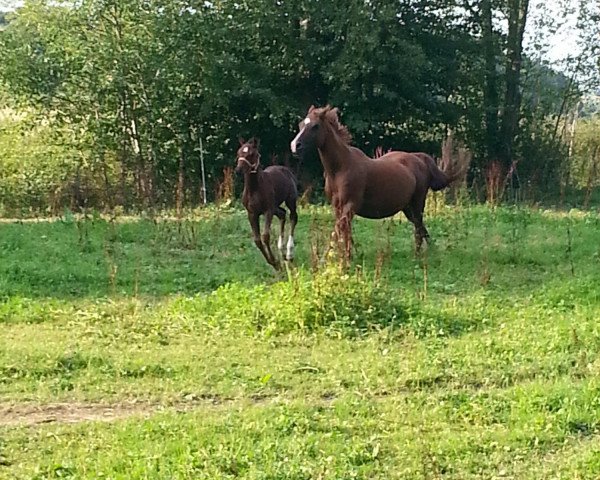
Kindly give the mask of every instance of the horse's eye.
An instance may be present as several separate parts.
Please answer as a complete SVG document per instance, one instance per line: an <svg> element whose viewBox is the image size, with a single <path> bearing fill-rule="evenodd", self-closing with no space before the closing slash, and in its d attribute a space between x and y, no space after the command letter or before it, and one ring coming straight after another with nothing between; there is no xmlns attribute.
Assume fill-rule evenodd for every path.
<svg viewBox="0 0 600 480"><path fill-rule="evenodd" d="M314 123L311 127L311 129L316 131L319 127L320 124L318 123Z"/></svg>

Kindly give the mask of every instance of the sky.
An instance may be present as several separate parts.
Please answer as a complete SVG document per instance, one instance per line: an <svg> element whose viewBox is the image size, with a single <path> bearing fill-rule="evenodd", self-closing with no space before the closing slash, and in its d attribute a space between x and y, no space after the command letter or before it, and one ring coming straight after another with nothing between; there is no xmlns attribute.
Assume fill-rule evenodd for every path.
<svg viewBox="0 0 600 480"><path fill-rule="evenodd" d="M576 28L577 14L576 10L565 17L561 10L561 3L566 3L576 9L577 0L540 0L551 13L553 18L561 25L554 35L547 38L549 48L547 54L547 59L552 63L560 61L570 54L576 54L579 50L577 43L577 32ZM531 1L530 13L529 15L527 33L525 40L525 48L535 32L535 21L536 13L535 2Z"/></svg>

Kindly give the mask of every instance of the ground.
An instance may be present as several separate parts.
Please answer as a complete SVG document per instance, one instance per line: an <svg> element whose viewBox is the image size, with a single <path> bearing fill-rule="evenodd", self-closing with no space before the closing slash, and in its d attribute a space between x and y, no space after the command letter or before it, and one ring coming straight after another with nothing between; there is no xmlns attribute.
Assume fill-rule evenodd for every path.
<svg viewBox="0 0 600 480"><path fill-rule="evenodd" d="M355 266L347 276L320 264L318 256L333 224L328 209L308 206L300 211L295 267L280 273L273 272L252 243L245 215L236 208L206 209L179 222L169 218L119 218L112 222L94 215L86 220L67 215L58 220L0 223L0 478L191 478L299 479L328 478L571 479L600 477L600 215L596 212L562 212L521 207L446 206L434 203L428 210L428 226L434 242L420 259L413 256L411 227L401 218L386 222L357 219Z"/></svg>

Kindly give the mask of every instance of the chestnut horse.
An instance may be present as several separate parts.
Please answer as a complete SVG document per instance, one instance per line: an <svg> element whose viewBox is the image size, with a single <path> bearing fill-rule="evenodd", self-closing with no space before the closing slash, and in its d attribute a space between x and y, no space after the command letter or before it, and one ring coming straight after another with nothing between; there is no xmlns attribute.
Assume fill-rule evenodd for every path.
<svg viewBox="0 0 600 480"><path fill-rule="evenodd" d="M240 147L237 152L237 160L236 173L244 174L244 188L242 198L243 204L247 211L252 231L254 242L270 265L277 269L279 264L272 252L270 245L270 233L271 223L274 215L280 219L280 233L277 247L286 260L292 260L294 256L294 232L297 221L297 186L295 176L289 168L277 165L269 166L263 170L260 165L259 143L257 139L252 138L247 143L240 139ZM284 233L286 217L286 211L280 206L284 201L290 212L290 231L284 256ZM261 214L265 214L265 222L264 231L261 237L259 218Z"/></svg>
<svg viewBox="0 0 600 480"><path fill-rule="evenodd" d="M325 192L333 207L336 219L334 234L337 240L344 243L346 259L351 257L352 236L351 225L354 215L374 219L389 218L401 210L414 226L415 248L419 253L424 239L428 240L429 234L423 222L423 214L428 189L441 190L462 175L462 171L441 170L432 157L424 153L412 153L393 151L374 159L370 158L357 148L350 145L351 136L346 127L341 124L338 117L338 109L327 106L319 109L311 106L306 117L299 125L299 132L291 143L291 151L300 158L317 150L324 168Z"/></svg>

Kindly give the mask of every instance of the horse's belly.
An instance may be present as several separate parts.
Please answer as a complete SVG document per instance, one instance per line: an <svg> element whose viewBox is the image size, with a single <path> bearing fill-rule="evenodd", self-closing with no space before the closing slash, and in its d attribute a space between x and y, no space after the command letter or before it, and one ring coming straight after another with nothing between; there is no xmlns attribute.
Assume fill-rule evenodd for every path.
<svg viewBox="0 0 600 480"><path fill-rule="evenodd" d="M406 176L380 176L379 181L370 183L369 187L365 191L362 204L356 212L359 216L376 219L389 217L394 215L405 208L408 204L414 192L414 178L409 174Z"/></svg>
<svg viewBox="0 0 600 480"><path fill-rule="evenodd" d="M364 205L356 211L356 214L362 217L372 219L378 219L390 217L402 210L403 206L396 204L398 205L384 207L380 206L370 205Z"/></svg>

